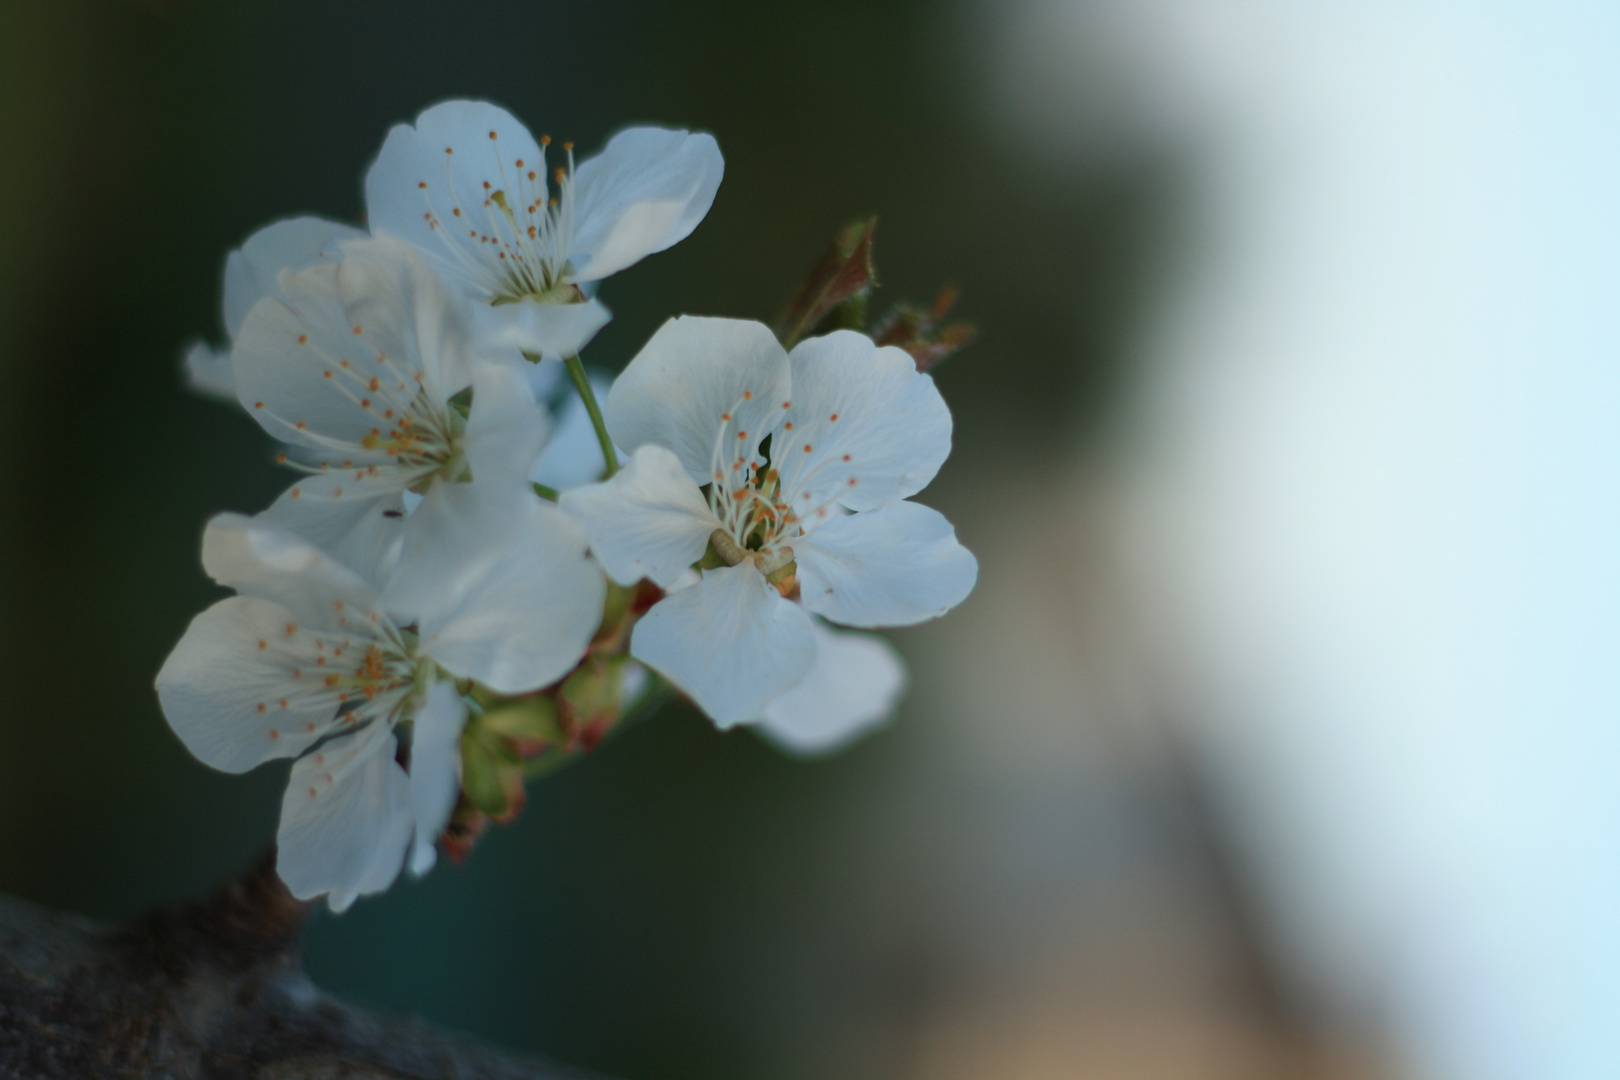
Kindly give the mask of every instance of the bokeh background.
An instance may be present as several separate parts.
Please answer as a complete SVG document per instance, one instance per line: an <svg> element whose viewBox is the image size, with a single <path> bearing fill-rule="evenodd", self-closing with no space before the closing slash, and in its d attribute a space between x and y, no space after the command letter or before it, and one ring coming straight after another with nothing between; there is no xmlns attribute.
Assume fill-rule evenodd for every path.
<svg viewBox="0 0 1620 1080"><path fill-rule="evenodd" d="M1132 1078L1533 1080L1620 1076L1620 934L1616 934L1620 663L1617 487L1620 16L1602 3L1289 3L1273 0L841 0L813 4L344 0L5 0L0 28L0 890L106 918L207 889L246 866L272 837L285 767L227 778L192 762L162 722L150 682L189 618L217 595L196 562L208 515L264 507L286 482L252 421L180 388L183 343L218 335L222 256L262 223L298 212L357 219L361 176L388 127L445 96L485 96L588 152L618 126L642 120L714 131L728 162L716 207L691 239L607 283L615 318L587 359L618 368L670 313L771 317L837 225L875 211L882 303L957 284L984 337L937 375L956 416L956 453L923 499L947 513L982 563L979 590L944 622L895 633L915 683L898 721L832 760L801 763L675 707L536 786L521 820L490 835L471 859L311 925L307 966L330 991L630 1080L704 1078Z"/></svg>

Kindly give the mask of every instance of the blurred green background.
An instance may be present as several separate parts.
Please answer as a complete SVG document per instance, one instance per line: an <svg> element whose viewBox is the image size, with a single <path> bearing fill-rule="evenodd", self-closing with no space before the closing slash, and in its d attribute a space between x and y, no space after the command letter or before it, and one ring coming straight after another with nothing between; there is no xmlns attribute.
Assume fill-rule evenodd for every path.
<svg viewBox="0 0 1620 1080"><path fill-rule="evenodd" d="M1178 211L1175 162L1123 153L1075 178L1005 137L984 99L984 54L965 5L895 1L781 5L715 0L671 4L284 0L236 3L9 0L0 11L0 338L0 607L7 700L0 718L0 890L102 917L213 887L247 865L273 836L285 765L224 777L193 762L164 725L150 684L186 621L218 595L196 562L201 527L211 513L262 509L285 484L266 435L243 415L182 391L177 361L189 338L221 335L217 296L224 253L265 222L301 212L357 220L362 174L389 126L448 96L483 96L588 153L619 125L644 121L712 130L727 160L715 208L691 239L607 283L602 295L617 314L586 359L617 369L665 317L682 312L770 318L840 223L875 211L881 304L956 283L983 339L939 372L956 418L956 454L923 500L945 511L985 565L979 591L947 622L895 634L918 683L897 723L831 761L793 762L741 731L721 736L699 716L675 707L534 788L522 819L489 835L466 867L448 867L310 928L307 966L325 988L609 1073L635 1078L963 1076L978 1052L1010 1065L992 1033L961 1054L952 1039L969 1031L1090 1030L1133 993L1174 1032L1230 1012L1249 1042L1292 1045L1287 1008L1272 995L1193 787L1164 741L1090 727L1060 678L1088 640L1049 599L1087 579L1063 501L1109 413L1127 335L1163 270ZM1165 1049L1150 1024L1076 1075L1121 1075ZM984 686L1047 687L1034 696L947 693L929 680L966 658L986 665ZM1060 769L1029 767L1027 722L1074 750ZM1296 1075L1292 1057L1247 1050L1262 1075ZM1190 970L1201 971L1190 1010L1176 997Z"/></svg>

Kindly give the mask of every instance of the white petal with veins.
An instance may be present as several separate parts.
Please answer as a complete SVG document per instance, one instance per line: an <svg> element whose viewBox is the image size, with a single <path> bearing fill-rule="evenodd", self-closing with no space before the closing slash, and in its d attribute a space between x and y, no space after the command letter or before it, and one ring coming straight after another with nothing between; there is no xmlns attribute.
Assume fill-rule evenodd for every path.
<svg viewBox="0 0 1620 1080"><path fill-rule="evenodd" d="M561 494L560 507L584 526L594 553L610 576L621 585L631 585L645 576L667 590L700 558L719 523L673 453L659 446L644 445L633 454L623 469L607 482L583 486Z"/></svg>
<svg viewBox="0 0 1620 1080"><path fill-rule="evenodd" d="M954 529L941 513L907 500L877 509L832 519L794 544L803 605L833 622L862 627L911 625L942 615L969 595L977 579L977 561L956 539Z"/></svg>
<svg viewBox="0 0 1620 1080"><path fill-rule="evenodd" d="M768 702L795 686L809 670L816 651L810 618L800 606L782 598L751 565L704 571L699 584L670 595L650 609L632 631L631 654L669 679L699 705L722 729L760 718Z"/></svg>
<svg viewBox="0 0 1620 1080"><path fill-rule="evenodd" d="M357 733L337 738L295 762L284 797L277 837L277 871L295 898L310 899L326 894L333 912L345 911L358 896L385 891L399 874L413 827L409 780L394 758L396 740L390 726L375 722Z"/></svg>

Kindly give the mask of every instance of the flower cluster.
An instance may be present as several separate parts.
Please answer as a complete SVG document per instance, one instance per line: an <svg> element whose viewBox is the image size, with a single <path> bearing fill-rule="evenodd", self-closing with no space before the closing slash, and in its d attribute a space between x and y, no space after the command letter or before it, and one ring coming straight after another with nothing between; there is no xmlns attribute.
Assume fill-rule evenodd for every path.
<svg viewBox="0 0 1620 1080"><path fill-rule="evenodd" d="M891 712L905 671L881 637L830 628L908 625L945 613L972 590L977 565L940 514L910 501L936 474L950 449L951 415L915 354L847 329L785 345L760 322L687 316L668 320L611 385L604 408L578 354L610 317L594 283L686 237L710 209L724 166L711 136L646 127L623 130L594 158L547 167L550 144L489 103L455 101L392 130L365 180L369 231L309 217L265 227L226 259L223 304L229 348L192 347L185 368L195 389L235 401L286 449L277 457L298 475L281 497L255 517L221 513L204 531L203 568L235 593L196 617L156 678L160 701L173 730L206 765L238 773L275 758L294 758L278 831L279 872L297 898L327 897L334 911L434 864L439 843L459 854L485 821L517 813L525 778L598 740L639 703L678 689L724 727L748 722L791 751L818 752L840 744Z"/></svg>

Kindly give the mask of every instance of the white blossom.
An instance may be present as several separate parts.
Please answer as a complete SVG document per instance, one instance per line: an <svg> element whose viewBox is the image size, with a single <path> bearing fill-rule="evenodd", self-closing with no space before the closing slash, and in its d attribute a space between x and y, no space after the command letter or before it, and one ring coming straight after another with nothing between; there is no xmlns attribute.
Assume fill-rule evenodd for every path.
<svg viewBox="0 0 1620 1080"><path fill-rule="evenodd" d="M721 726L760 720L772 703L799 685L817 661L818 641L808 611L856 627L908 625L938 616L965 598L976 580L977 565L941 514L906 499L930 482L949 452L952 420L936 388L902 349L878 347L866 336L846 330L802 342L787 355L766 327L750 321L686 317L668 321L620 376L606 402L606 424L617 443L633 451L626 467L609 481L563 494L562 507L583 522L604 569L623 585L644 577L670 589L711 546L730 565L704 570L699 583L672 593L650 609L633 630L631 653L686 691Z"/></svg>
<svg viewBox="0 0 1620 1080"><path fill-rule="evenodd" d="M482 487L515 499L528 497L525 476L545 441L547 419L533 399L514 353L507 364L478 358L460 309L426 261L409 245L391 238L353 240L341 245L341 260L280 273L278 291L255 302L237 332L231 360L239 400L269 433L303 452L293 464L307 472L266 513L267 520L305 537L374 581L385 581L408 526L405 493L428 495L436 478L454 481L471 477ZM466 414L457 396L470 388L472 401Z"/></svg>
<svg viewBox="0 0 1620 1080"><path fill-rule="evenodd" d="M206 765L238 773L275 758L296 757L282 808L277 869L294 895L304 900L327 893L332 909L342 911L359 895L384 890L397 876L409 845L413 871L423 873L434 863L434 841L448 819L459 784L458 740L467 709L453 679L472 679L505 695L532 691L562 676L580 659L597 625L606 585L586 555L585 534L559 510L532 498L524 505L489 500L474 486L434 481L447 495L423 503L423 521L388 588L382 591L305 540L265 521L228 514L214 518L204 535L203 562L211 577L239 592L197 615L159 673L156 686L165 715L181 740ZM409 773L399 764L396 731L404 723L413 727Z"/></svg>
<svg viewBox="0 0 1620 1080"><path fill-rule="evenodd" d="M279 221L257 231L239 248L228 253L223 276L222 314L229 341L234 340L247 313L260 298L277 294L277 277L282 269L298 270L321 261L336 261L341 255L338 244L366 235L353 227L314 217L301 217ZM199 394L234 403L238 401L228 348L220 350L200 339L189 346L184 356L183 367L188 386Z"/></svg>
<svg viewBox="0 0 1620 1080"><path fill-rule="evenodd" d="M366 177L366 202L372 231L400 236L436 259L459 290L476 304L480 328L495 342L551 359L576 354L610 318L607 309L588 292L592 284L684 239L706 215L721 179L724 164L712 135L647 127L629 128L614 136L600 154L575 166L571 144L564 144L565 165L548 172L548 137L537 140L507 111L481 101L449 101L425 110L412 125L394 126Z"/></svg>

